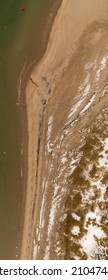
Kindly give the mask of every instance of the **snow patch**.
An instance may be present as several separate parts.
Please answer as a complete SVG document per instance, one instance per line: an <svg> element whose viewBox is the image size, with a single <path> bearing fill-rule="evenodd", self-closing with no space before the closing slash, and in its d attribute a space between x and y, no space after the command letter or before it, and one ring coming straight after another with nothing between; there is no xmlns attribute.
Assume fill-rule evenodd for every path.
<svg viewBox="0 0 108 280"><path fill-rule="evenodd" d="M81 112L81 114L82 114L89 109L89 108L93 102L95 98L95 93L90 100L89 101L89 102L84 108Z"/></svg>
<svg viewBox="0 0 108 280"><path fill-rule="evenodd" d="M99 239L106 237L106 236L103 230L97 226L90 225L88 228L87 234L85 234L85 236L81 239L80 243L84 251L87 253L88 257L92 259L93 255L93 253L95 250L97 246L96 238L94 237L97 237Z"/></svg>
<svg viewBox="0 0 108 280"><path fill-rule="evenodd" d="M105 69L107 65L106 65L108 57L108 54L106 54L102 59L100 63L100 68L97 70L95 80L97 83L99 81L101 74L101 72Z"/></svg>
<svg viewBox="0 0 108 280"><path fill-rule="evenodd" d="M47 141L50 139L52 130L53 117L51 116L50 116L48 121L48 125L47 136Z"/></svg>
<svg viewBox="0 0 108 280"><path fill-rule="evenodd" d="M67 162L67 158L66 157L62 157L61 162L63 164Z"/></svg>
<svg viewBox="0 0 108 280"><path fill-rule="evenodd" d="M79 221L80 221L80 215L79 217L76 213L72 212L71 214L74 219L74 220Z"/></svg>
<svg viewBox="0 0 108 280"><path fill-rule="evenodd" d="M51 154L52 150L50 147L50 141L52 129L53 118L54 117L50 116L48 121L48 125L47 136L47 150L49 154L50 152Z"/></svg>
<svg viewBox="0 0 108 280"><path fill-rule="evenodd" d="M75 235L79 235L80 231L80 230L79 226L74 226L71 231L72 234Z"/></svg>

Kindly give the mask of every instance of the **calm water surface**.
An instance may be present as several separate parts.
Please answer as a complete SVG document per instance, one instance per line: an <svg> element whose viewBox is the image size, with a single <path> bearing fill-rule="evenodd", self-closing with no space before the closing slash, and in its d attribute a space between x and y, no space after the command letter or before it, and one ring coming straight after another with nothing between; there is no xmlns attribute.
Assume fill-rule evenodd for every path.
<svg viewBox="0 0 108 280"><path fill-rule="evenodd" d="M21 199L21 195L23 186L21 183L21 139L20 126L19 109L17 104L18 98L18 87L21 70L25 62L39 56L42 35L48 20L49 15L52 10L53 5L56 0L4 0L0 2L0 259L15 259L17 254L18 240L20 229L20 221L21 215L20 211ZM21 5L25 5L25 11L21 12Z"/></svg>

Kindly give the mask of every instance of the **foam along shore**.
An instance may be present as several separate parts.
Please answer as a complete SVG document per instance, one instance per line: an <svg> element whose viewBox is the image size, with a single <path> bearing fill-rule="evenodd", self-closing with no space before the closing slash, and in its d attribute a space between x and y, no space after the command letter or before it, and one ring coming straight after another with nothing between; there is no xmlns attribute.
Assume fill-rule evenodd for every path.
<svg viewBox="0 0 108 280"><path fill-rule="evenodd" d="M45 102L47 105L49 99L48 90L50 90L46 86L45 79L51 86L51 92L53 96L57 80L60 79L61 75L63 71L68 65L70 60L73 53L76 49L77 43L80 37L89 24L97 20L101 20L106 18L106 9L107 1L99 0L63 0L61 5L56 15L48 41L47 48L43 56L39 62L34 68L30 78L27 84L26 93L27 118L28 122L28 167L27 188L26 195L25 214L23 234L21 255L21 259L28 259L33 258L32 254L33 242L34 231L36 219L37 211L36 205L36 201L40 199L40 190L38 182L39 180L38 175L38 171L39 157L39 149L41 149L40 142L40 134L42 127L42 117L45 112Z"/></svg>

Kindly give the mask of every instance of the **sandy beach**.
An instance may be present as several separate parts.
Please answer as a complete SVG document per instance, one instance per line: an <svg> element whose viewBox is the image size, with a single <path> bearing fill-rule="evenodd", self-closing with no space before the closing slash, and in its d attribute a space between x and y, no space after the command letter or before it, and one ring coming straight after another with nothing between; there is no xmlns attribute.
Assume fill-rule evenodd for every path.
<svg viewBox="0 0 108 280"><path fill-rule="evenodd" d="M41 59L34 68L27 83L26 92L27 122L28 120L28 161L27 184L24 225L21 255L21 259L61 259L70 258L64 253L66 246L63 237L60 239L61 226L64 208L63 208L66 203L66 197L69 193L70 184L67 186L69 175L65 175L65 170L68 170L69 158L69 152L78 149L78 143L80 146L80 141L87 133L86 129L91 125L98 115L106 106L108 100L107 94L101 100L101 88L93 99L93 94L96 90L97 85L91 85L93 80L94 70L88 66L95 58L98 52L99 56L96 63L98 69L100 61L105 54L107 43L107 25L108 5L107 1L99 0L80 0L63 0L55 18L49 38L46 51ZM91 86L90 94L81 97L79 93L79 89L83 83L87 78ZM104 83L107 83L104 67L102 69L103 73L99 82L104 88ZM55 243L62 248L60 252L55 249ZM84 109L88 103L92 105L90 110ZM85 69L90 69L87 77L85 77ZM75 102L80 102L79 105L74 106L71 111L71 107L76 104ZM65 152L68 154L68 161L67 161ZM62 159L62 165L60 165L61 155ZM83 135L78 132L83 130ZM62 152L64 151L65 155L62 156ZM79 115L78 124L76 122ZM85 82L84 89L87 86ZM67 119L70 111L70 117ZM71 124L75 121L72 127ZM80 101L82 98L82 104Z"/></svg>

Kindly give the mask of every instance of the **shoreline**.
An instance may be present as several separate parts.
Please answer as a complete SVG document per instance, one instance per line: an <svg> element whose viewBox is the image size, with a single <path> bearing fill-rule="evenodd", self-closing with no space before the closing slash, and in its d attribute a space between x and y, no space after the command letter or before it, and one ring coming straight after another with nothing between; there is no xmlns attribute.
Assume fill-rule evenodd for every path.
<svg viewBox="0 0 108 280"><path fill-rule="evenodd" d="M54 4L52 13L51 14L48 22L45 29L46 29L43 34L42 36L41 45L41 51L37 58L29 63L29 65L25 70L22 76L21 88L21 92L20 101L21 99L20 106L20 110L22 133L22 141L24 150L23 151L22 163L23 171L24 175L22 180L24 188L22 195L21 210L23 211L24 208L24 213L20 223L21 225L20 227L22 228L21 233L22 238L21 239L21 246L19 246L18 255L19 255L19 259L24 259L24 252L22 252L26 249L23 250L24 223L25 219L26 206L24 207L23 205L29 204L29 201L28 203L26 198L27 194L27 178L28 162L27 157L28 159L28 136L27 138L28 131L27 127L28 127L27 123L28 123L27 119L27 115L26 96L25 89L27 86L27 82L30 78L30 75L35 67L35 65L37 65L43 56L46 50L49 39L50 34L54 20L63 0L60 0ZM31 254L27 254L27 259L30 259L31 255L30 257ZM22 120L23 118L23 122L22 124Z"/></svg>
<svg viewBox="0 0 108 280"><path fill-rule="evenodd" d="M53 111L53 105L61 98L57 96L56 88L60 81L59 90L61 95L62 90L67 89L67 84L64 77L67 73L68 80L69 79L68 75L71 71L70 67L72 59L74 63L74 55L77 51L79 42L82 35L87 33L87 28L93 23L102 19L106 18L106 11L102 10L103 2L95 0L93 4L88 0L83 0L79 5L77 1L67 0L63 0L55 18L50 34L46 50L41 58L34 68L30 76L26 89L26 102L28 126L28 165L27 192L25 211L25 219L22 246L21 259L26 259L31 258L34 235L34 230L37 222L40 218L41 205L42 199L42 176L44 173L45 163L42 162L44 155L42 159L43 147L45 144L45 137L48 126L48 118ZM34 259L50 259L50 254L47 250L47 245L43 242L41 247L39 257L37 251L34 255ZM44 228L44 233L42 238L45 242L45 235L49 238L47 235L48 219L50 216L51 197L52 197L51 191L49 191L49 207L46 211L46 225ZM48 110L48 102L50 99L52 103L52 112L49 104L49 113ZM62 116L60 115L57 122L62 122ZM43 256L43 249L46 252ZM27 249L27 244L31 245ZM99 40L97 36L95 40ZM70 97L70 101L74 96ZM79 55L79 62L80 60L80 53ZM100 5L97 5L98 1ZM47 241L49 243L48 238Z"/></svg>

